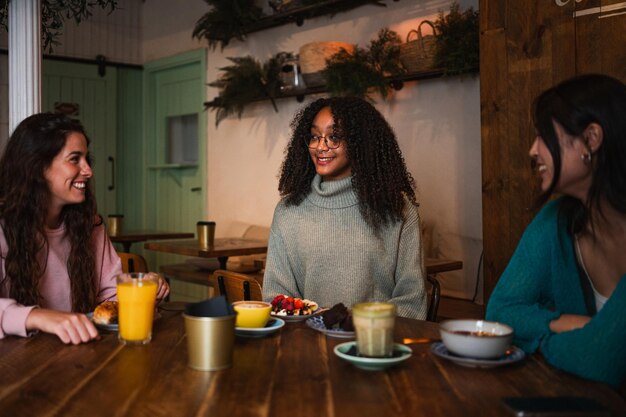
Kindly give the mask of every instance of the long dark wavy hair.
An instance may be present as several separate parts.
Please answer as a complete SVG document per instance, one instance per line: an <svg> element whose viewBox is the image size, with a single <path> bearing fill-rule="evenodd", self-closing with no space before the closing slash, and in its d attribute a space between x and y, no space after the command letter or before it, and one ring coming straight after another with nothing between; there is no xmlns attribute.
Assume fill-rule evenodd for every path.
<svg viewBox="0 0 626 417"><path fill-rule="evenodd" d="M554 192L560 176L561 166L561 148L552 121L558 122L567 133L579 138L591 123L596 123L603 128L603 141L597 152L593 154L592 169L592 181L586 202L565 195L560 213L567 220L570 233L579 233L591 219L591 211L600 208L600 201L605 200L618 211L626 214L626 86L621 81L605 75L589 74L569 79L545 91L534 102L534 122L536 129L548 148L554 162L554 175L550 188L540 196L538 203L543 205Z"/></svg>
<svg viewBox="0 0 626 417"><path fill-rule="evenodd" d="M404 206L407 200L416 207L415 181L408 171L393 130L381 114L367 101L354 97L334 97L318 99L298 112L291 124L292 136L286 150L286 156L282 165L279 183L279 191L287 205L299 205L311 191L311 184L316 172L306 144L311 134L311 129L314 118L322 108L329 107L333 116L335 128L343 139L352 173L352 185L358 197L360 212L366 222L376 231L382 226L401 219Z"/></svg>
<svg viewBox="0 0 626 417"><path fill-rule="evenodd" d="M64 147L69 133L78 132L86 136L81 123L59 114L43 113L28 117L19 124L11 136L0 161L0 218L8 246L8 251L4 260L6 269L5 280L9 279L10 297L25 305L38 305L43 300L39 290L40 280L45 271L48 253L48 243L45 230L45 223L51 196L44 173L55 157ZM88 181L84 203L63 206L59 219L64 225L66 235L72 247L67 264L71 285L72 310L79 312L88 312L95 306L97 293L96 280L95 244L92 240L92 232L102 219L97 215L95 197Z"/></svg>

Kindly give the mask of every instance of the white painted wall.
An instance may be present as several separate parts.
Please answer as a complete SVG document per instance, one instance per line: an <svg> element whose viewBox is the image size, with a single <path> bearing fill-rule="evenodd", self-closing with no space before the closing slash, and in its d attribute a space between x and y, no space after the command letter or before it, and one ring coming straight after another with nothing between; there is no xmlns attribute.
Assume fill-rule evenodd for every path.
<svg viewBox="0 0 626 417"><path fill-rule="evenodd" d="M481 171L480 136L479 82L477 77L439 79L409 83L389 102L378 100L377 107L395 129L409 169L417 181L422 218L433 227L433 255L464 260L464 271L440 275L446 293L464 297L473 296L478 262L482 249ZM278 100L279 113L275 113L269 101L250 105L239 120L235 117L224 120L216 129L214 112L210 113L208 131L208 218L218 222L217 235L225 234L232 222L243 222L269 226L278 199L277 178L289 134L289 124L295 112L315 97L307 97L305 103L297 103L295 99ZM396 31L403 37L424 18L435 19L439 10L448 10L450 2L446 0L387 2L388 8L367 6L329 18L324 16L307 22L300 28L293 24L251 34L245 43L234 41L224 50L209 51L207 80L212 81L220 76L218 68L230 64L226 57L251 55L263 61L280 51L298 52L300 46L310 41L335 40L366 45L385 25ZM174 7L173 2L149 0L144 9L144 56L148 60L195 48L197 44L184 36L207 9L201 0L185 1L185 10ZM478 7L478 0L460 1L462 7ZM218 90L210 88L207 96L209 100L217 96ZM150 10L155 5L159 10Z"/></svg>
<svg viewBox="0 0 626 417"><path fill-rule="evenodd" d="M77 26L73 20L65 20L61 35L58 39L59 44L53 46L53 51L45 50L44 53L48 55L88 59L93 60L98 55L104 55L108 61L129 64L141 64L143 60L141 53L142 33L142 10L151 0L146 3L144 0L119 0L117 9L111 13L98 7L92 8L92 15ZM0 33L0 48L7 48L7 38L6 33Z"/></svg>
<svg viewBox="0 0 626 417"><path fill-rule="evenodd" d="M143 53L144 63L195 49L206 47L206 43L192 38L193 29L197 20L209 10L207 3L202 0L145 0L142 16L143 22Z"/></svg>

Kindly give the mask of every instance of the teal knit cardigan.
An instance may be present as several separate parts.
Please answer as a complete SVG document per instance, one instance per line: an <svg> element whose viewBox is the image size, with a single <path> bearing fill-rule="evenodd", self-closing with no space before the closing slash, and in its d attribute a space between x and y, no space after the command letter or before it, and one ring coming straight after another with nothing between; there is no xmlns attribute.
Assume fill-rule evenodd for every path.
<svg viewBox="0 0 626 417"><path fill-rule="evenodd" d="M572 237L567 231L564 219L559 219L558 215L561 198L547 204L539 213L525 231L515 252L490 298L486 315L487 319L505 323L514 327L514 343L528 353L532 353L539 349L549 364L582 377L618 386L626 380L626 275L622 276L618 286L599 313L588 309L575 255ZM548 324L562 314L592 315L592 320L581 329L560 333L552 333Z"/></svg>

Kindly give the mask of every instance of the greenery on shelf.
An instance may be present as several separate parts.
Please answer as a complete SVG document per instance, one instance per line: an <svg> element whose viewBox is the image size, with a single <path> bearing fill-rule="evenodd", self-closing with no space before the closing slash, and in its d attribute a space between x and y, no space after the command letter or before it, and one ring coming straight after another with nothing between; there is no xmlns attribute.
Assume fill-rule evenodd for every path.
<svg viewBox="0 0 626 417"><path fill-rule="evenodd" d="M323 75L326 81L326 87L330 94L336 96L344 96L348 95L362 97L369 97L369 92L374 88L384 99L388 96L392 88L388 78L406 73L399 60L401 39L396 32L384 28L379 31L378 38L370 42L369 47L365 49L357 46L352 54L343 50L334 55L328 60Z"/></svg>
<svg viewBox="0 0 626 417"><path fill-rule="evenodd" d="M370 4L383 7L386 7L384 0L336 0L332 1L316 0L292 0L284 4L280 0L272 2L271 0L269 2L276 12L280 12L299 11L303 17L310 18L326 14L334 15L339 12L346 11L366 4ZM274 8L273 4L282 4L279 6ZM316 6L313 8L310 6Z"/></svg>
<svg viewBox="0 0 626 417"><path fill-rule="evenodd" d="M392 87L394 77L403 76L406 72L399 61L399 46L401 41L397 33L386 28L379 30L377 39L371 41L367 48L356 47L353 55L344 51L334 55L327 63L327 68L322 72L327 82L323 90L313 89L317 92L327 91L332 95L353 95L369 98L368 93L374 90L379 92L383 98L387 97ZM205 103L205 108L216 111L216 126L229 115L241 116L246 106L255 101L270 100L276 111L278 110L274 99L284 96L280 88L281 84L280 73L287 61L294 58L293 54L281 51L263 64L250 56L228 58L233 64L219 69L223 72L218 80L212 82L208 85L219 88L219 95L213 100ZM308 90L302 90L300 94L306 94Z"/></svg>
<svg viewBox="0 0 626 417"><path fill-rule="evenodd" d="M245 39L245 27L259 20L263 14L261 8L256 5L254 0L204 0L212 8L197 21L193 31L192 36L199 39L204 38L207 40L210 48L215 49L219 42L222 49L234 38L241 41Z"/></svg>
<svg viewBox="0 0 626 417"><path fill-rule="evenodd" d="M280 81L279 74L287 60L293 58L293 54L282 52L277 54L265 63L261 63L250 56L227 58L234 64L220 69L224 74L217 80L208 84L220 90L218 97L212 101L205 103L206 107L216 111L216 127L224 118L234 114L240 117L246 105L252 102L265 99L271 100L275 110L278 111L274 100L280 93Z"/></svg>
<svg viewBox="0 0 626 417"><path fill-rule="evenodd" d="M53 51L53 45L59 45L58 39L62 32L63 24L66 19L73 19L77 25L91 16L93 8L97 6L104 10L109 10L109 13L113 12L118 6L118 0L41 0L41 31L44 50ZM8 30L8 7L10 1L22 1L20 0L0 0L0 27L5 30Z"/></svg>
<svg viewBox="0 0 626 417"><path fill-rule="evenodd" d="M459 4L455 2L450 6L450 11L446 16L441 10L438 18L434 23L438 32L437 41L437 47L434 61L437 68L441 68L445 75L457 75L477 71L479 67L479 13L471 7L465 11L461 11Z"/></svg>
<svg viewBox="0 0 626 417"><path fill-rule="evenodd" d="M350 10L366 4L386 7L383 0L293 0L285 4L279 1L274 2L273 7L278 11L275 15L280 16L275 19L273 14L264 14L261 8L257 6L255 0L203 0L210 6L210 10L196 22L192 36L199 39L203 38L207 40L210 48L215 49L218 44L223 48L233 39L244 41L247 34L253 28L257 30L263 27L263 20L269 27L324 15L333 16L338 13Z"/></svg>

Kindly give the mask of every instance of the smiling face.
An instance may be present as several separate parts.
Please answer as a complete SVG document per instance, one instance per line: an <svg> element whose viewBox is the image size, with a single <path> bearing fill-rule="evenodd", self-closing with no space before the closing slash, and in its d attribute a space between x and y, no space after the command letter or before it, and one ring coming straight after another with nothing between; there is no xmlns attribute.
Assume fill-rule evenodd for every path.
<svg viewBox="0 0 626 417"><path fill-rule="evenodd" d="M321 138L315 148L309 148L309 152L317 173L322 177L323 181L332 181L345 178L351 176L351 165L347 155L346 143L344 139L336 149L329 149L327 141ZM324 107L318 113L313 121L311 129L311 135L328 138L334 135L336 127L330 107Z"/></svg>
<svg viewBox="0 0 626 417"><path fill-rule="evenodd" d="M45 170L44 175L47 181L50 194L50 204L48 212L48 225L54 225L63 206L71 204L79 204L85 201L85 194L88 181L93 175L92 171L87 159L88 153L86 137L81 133L73 132L67 135L64 147L55 157L49 167Z"/></svg>
<svg viewBox="0 0 626 417"><path fill-rule="evenodd" d="M554 129L559 142L561 165L558 181L553 191L578 198L585 202L592 178L592 170L590 165L584 162L582 155L590 152L585 143L581 137L575 137L567 133L559 123L553 122ZM537 171L541 179L541 188L543 192L547 191L552 183L555 176L554 160L542 137L537 136L529 152L530 157L535 159Z"/></svg>

